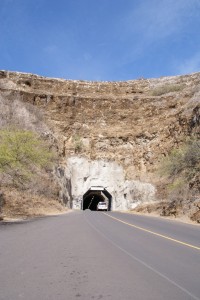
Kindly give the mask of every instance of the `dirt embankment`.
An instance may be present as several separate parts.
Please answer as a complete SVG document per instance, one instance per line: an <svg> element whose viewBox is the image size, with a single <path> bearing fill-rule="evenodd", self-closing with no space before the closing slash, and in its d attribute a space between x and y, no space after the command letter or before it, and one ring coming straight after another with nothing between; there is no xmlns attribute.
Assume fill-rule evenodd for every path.
<svg viewBox="0 0 200 300"><path fill-rule="evenodd" d="M145 214L149 214L157 216L160 216L172 219L171 218L188 222L200 223L200 199L198 199L192 202L190 201L161 201L153 203L140 205L136 208L131 211L135 213Z"/></svg>
<svg viewBox="0 0 200 300"><path fill-rule="evenodd" d="M3 188L1 194L1 200L4 204L2 209L1 218L5 220L16 219L23 219L42 216L50 215L54 215L63 213L67 211L67 208L62 205L61 203L54 199L48 198L44 196L38 195L32 195L26 191L20 191L13 188L9 189Z"/></svg>

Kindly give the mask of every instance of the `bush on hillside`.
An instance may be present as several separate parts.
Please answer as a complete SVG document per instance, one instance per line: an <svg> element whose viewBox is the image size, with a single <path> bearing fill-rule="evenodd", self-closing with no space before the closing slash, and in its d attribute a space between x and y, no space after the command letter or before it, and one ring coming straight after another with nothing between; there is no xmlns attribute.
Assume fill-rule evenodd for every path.
<svg viewBox="0 0 200 300"><path fill-rule="evenodd" d="M172 178L173 182L176 179L181 178L185 180L190 180L200 172L200 140L196 139L193 139L189 141L184 145L178 149L172 150L168 157L163 160L161 166L160 165L161 174L165 175ZM179 182L180 184L180 179Z"/></svg>
<svg viewBox="0 0 200 300"><path fill-rule="evenodd" d="M73 138L74 144L75 153L80 153L82 151L83 147L83 143L80 136L79 135L75 135Z"/></svg>
<svg viewBox="0 0 200 300"><path fill-rule="evenodd" d="M155 96L162 96L160 95L166 94L172 92L177 92L183 90L184 86L181 84L165 84L167 85L163 85L156 88L152 91L152 95Z"/></svg>
<svg viewBox="0 0 200 300"><path fill-rule="evenodd" d="M11 182L13 186L24 186L26 182L30 180L38 170L44 168L49 167L54 159L54 155L49 149L48 145L42 140L34 133L30 131L23 130L9 129L2 129L0 132L0 171L7 180Z"/></svg>
<svg viewBox="0 0 200 300"><path fill-rule="evenodd" d="M163 175L171 181L168 185L168 196L169 200L181 201L185 201L190 199L193 201L198 198L200 188L198 184L200 176L200 140L196 139L191 139L181 147L178 149L172 150L168 157L165 158L160 164L159 170L161 175Z"/></svg>

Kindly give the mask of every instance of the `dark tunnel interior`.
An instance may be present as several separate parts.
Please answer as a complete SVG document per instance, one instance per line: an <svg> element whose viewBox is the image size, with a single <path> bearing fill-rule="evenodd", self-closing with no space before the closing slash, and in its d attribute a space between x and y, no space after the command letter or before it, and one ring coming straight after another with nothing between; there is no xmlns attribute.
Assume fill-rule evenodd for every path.
<svg viewBox="0 0 200 300"><path fill-rule="evenodd" d="M88 209L95 211L97 210L97 204L102 201L103 202L105 201L103 197L103 196L95 194L91 194L93 193L90 194L84 199L83 204L83 210Z"/></svg>
<svg viewBox="0 0 200 300"><path fill-rule="evenodd" d="M104 189L100 191L98 190L89 190L83 195L83 199L82 208L84 210L89 209L93 211L96 211L97 209L97 204L100 202L104 202L106 201L102 193L106 196L108 204L108 208L109 212L111 209L111 205L112 197L107 190Z"/></svg>

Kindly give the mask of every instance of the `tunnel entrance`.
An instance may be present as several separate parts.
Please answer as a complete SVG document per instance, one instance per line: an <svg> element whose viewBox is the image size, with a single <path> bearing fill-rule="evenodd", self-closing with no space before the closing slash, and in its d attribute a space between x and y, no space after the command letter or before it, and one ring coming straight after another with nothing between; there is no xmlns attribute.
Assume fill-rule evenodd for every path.
<svg viewBox="0 0 200 300"><path fill-rule="evenodd" d="M103 187L97 186L93 186L83 195L82 206L82 208L83 210L88 209L95 211L97 210L97 204L100 202L106 202L108 205L108 211L110 211L112 206L112 195Z"/></svg>

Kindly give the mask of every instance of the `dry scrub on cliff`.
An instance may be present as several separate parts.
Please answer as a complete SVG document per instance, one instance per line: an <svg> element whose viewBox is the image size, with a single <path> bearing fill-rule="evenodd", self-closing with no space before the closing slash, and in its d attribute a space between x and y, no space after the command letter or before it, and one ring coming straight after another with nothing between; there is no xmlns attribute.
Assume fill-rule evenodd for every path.
<svg viewBox="0 0 200 300"><path fill-rule="evenodd" d="M43 121L43 115L42 110L29 103L23 103L21 100L21 96L19 95L5 96L0 94L0 128L14 127L33 131L38 132L44 131L46 128Z"/></svg>
<svg viewBox="0 0 200 300"><path fill-rule="evenodd" d="M4 196L4 201L3 214L7 219L14 218L20 218L33 217L45 215L50 215L62 213L64 210L63 205L56 200L52 198L47 197L44 195L42 195L27 193L27 191L18 190L13 188L3 188Z"/></svg>
<svg viewBox="0 0 200 300"><path fill-rule="evenodd" d="M168 196L168 203L164 206L161 215L174 215L176 216L183 213L190 216L191 219L195 221L200 222L200 140L196 138L196 139L193 138L188 141L181 147L177 149L172 150L168 157L163 160L160 167L161 173L168 178L168 186L167 190Z"/></svg>
<svg viewBox="0 0 200 300"><path fill-rule="evenodd" d="M195 138L189 140L177 149L173 149L168 156L161 160L158 172L162 179L158 187L157 196L160 201L153 203L138 206L135 210L137 212L154 213L161 215L160 216L189 218L193 221L200 223L200 139ZM159 192L160 188L163 190Z"/></svg>
<svg viewBox="0 0 200 300"><path fill-rule="evenodd" d="M83 148L83 143L80 136L79 135L75 135L73 138L74 145L75 153L80 153Z"/></svg>
<svg viewBox="0 0 200 300"><path fill-rule="evenodd" d="M182 90L183 90L184 86L183 84L167 84L160 86L156 88L152 91L152 96L160 96L164 94L166 94L172 92L178 92Z"/></svg>
<svg viewBox="0 0 200 300"><path fill-rule="evenodd" d="M172 182L171 189L175 188L177 182L182 183L187 183L191 181L194 177L199 175L200 171L200 140L196 139L191 139L185 144L181 147L177 149L172 150L168 157L165 158L161 164L160 169L162 174L167 176L171 178Z"/></svg>

